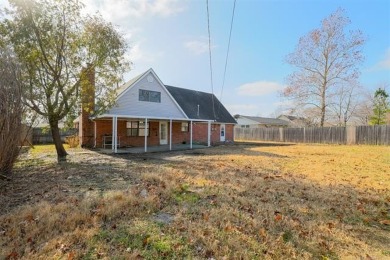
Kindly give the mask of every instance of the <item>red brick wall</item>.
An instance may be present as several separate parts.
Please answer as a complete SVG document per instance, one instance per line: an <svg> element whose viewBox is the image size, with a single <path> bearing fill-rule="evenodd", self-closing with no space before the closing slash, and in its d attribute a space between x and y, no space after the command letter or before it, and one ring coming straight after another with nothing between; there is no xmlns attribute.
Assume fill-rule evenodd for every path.
<svg viewBox="0 0 390 260"><path fill-rule="evenodd" d="M144 146L144 136L134 137L127 136L126 121L124 120L118 120L118 136L120 136L120 147L131 146L137 146L139 147ZM112 136L112 120L97 120L96 125L97 129L96 134L96 147L103 147L103 136L105 135ZM172 122L172 144L180 144L184 142L188 144L190 143L190 124L187 132L181 132L181 122ZM193 143L207 144L207 123L193 123ZM149 122L150 134L147 139L148 146L155 146L159 145L159 122L152 121ZM211 144L216 144L220 143L220 124L211 124ZM225 127L225 141L233 141L234 125L227 125ZM168 141L170 137L169 131L170 127L168 121Z"/></svg>

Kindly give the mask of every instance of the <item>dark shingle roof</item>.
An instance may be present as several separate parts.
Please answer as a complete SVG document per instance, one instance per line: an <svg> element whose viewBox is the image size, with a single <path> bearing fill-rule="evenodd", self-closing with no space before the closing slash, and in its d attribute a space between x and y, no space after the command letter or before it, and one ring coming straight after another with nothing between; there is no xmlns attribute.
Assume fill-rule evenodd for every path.
<svg viewBox="0 0 390 260"><path fill-rule="evenodd" d="M187 89L181 88L165 85L166 88L182 109L190 119L195 119L214 120L221 123L231 123L236 124L235 120L226 109L215 96L215 95L208 93ZM215 117L213 110L212 99L214 99L214 103ZM198 104L199 106L199 115L198 112Z"/></svg>

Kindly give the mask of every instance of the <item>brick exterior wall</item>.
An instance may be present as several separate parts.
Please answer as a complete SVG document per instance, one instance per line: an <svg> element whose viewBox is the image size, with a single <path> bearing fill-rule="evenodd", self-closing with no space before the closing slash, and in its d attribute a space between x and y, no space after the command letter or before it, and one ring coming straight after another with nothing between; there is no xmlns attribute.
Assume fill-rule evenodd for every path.
<svg viewBox="0 0 390 260"><path fill-rule="evenodd" d="M118 135L120 138L120 147L127 147L131 146L140 147L144 146L144 136L136 136L138 137L127 136L126 120L118 120ZM112 120L96 120L96 147L100 148L103 147L103 140L104 136L112 136ZM172 144L181 144L184 142L188 144L190 143L190 129L185 132L181 132L181 122L172 122ZM197 123L193 123L193 143L206 144L207 146L207 131L208 123ZM156 146L160 144L159 133L159 121L151 121L149 124L149 134L147 141L148 146ZM214 145L220 143L220 124L211 124L211 144ZM234 125L226 124L225 127L225 142L233 142L234 138ZM169 131L170 127L168 122L168 145L169 143L170 134Z"/></svg>

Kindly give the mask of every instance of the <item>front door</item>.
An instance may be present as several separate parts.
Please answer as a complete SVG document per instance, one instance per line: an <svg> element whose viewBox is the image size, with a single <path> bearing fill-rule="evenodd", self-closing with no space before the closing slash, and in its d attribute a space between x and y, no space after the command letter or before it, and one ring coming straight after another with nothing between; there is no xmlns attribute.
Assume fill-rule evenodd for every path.
<svg viewBox="0 0 390 260"><path fill-rule="evenodd" d="M159 130L160 136L160 145L164 145L168 144L168 122L161 121L160 123L159 121L159 126L160 132Z"/></svg>
<svg viewBox="0 0 390 260"><path fill-rule="evenodd" d="M221 124L220 127L220 140L221 142L225 142L225 124Z"/></svg>

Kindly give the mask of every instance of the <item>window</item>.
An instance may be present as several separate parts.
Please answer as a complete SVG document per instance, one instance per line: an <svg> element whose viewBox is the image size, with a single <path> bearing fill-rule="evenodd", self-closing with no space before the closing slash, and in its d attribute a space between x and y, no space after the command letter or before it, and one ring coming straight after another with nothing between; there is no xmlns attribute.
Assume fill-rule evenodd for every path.
<svg viewBox="0 0 390 260"><path fill-rule="evenodd" d="M139 89L139 101L143 101L152 102L161 103L161 92L147 90Z"/></svg>
<svg viewBox="0 0 390 260"><path fill-rule="evenodd" d="M182 122L181 125L181 131L184 132L188 132L189 128L189 123L187 122Z"/></svg>
<svg viewBox="0 0 390 260"><path fill-rule="evenodd" d="M127 135L128 136L145 136L145 122L143 121L131 121L127 122L126 121ZM149 125L149 121L147 126L148 130L148 134L147 134L149 137L150 130Z"/></svg>

